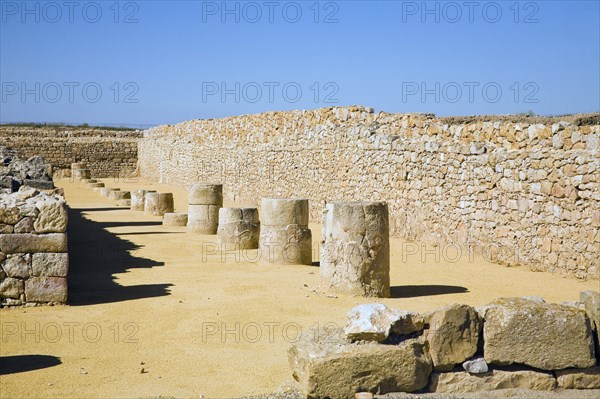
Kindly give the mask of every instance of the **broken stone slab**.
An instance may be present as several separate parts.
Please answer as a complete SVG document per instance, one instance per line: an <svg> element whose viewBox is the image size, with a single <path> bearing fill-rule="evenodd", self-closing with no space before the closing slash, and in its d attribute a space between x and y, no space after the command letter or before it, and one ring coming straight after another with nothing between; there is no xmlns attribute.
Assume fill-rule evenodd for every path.
<svg viewBox="0 0 600 399"><path fill-rule="evenodd" d="M558 386L563 389L600 389L600 366L583 369L567 369L555 371Z"/></svg>
<svg viewBox="0 0 600 399"><path fill-rule="evenodd" d="M550 372L546 372L530 370L514 370L508 371L495 369L483 374L471 374L465 371L443 372L434 372L431 376L431 381L428 387L428 391L439 393L465 393L513 388L546 391L554 390L557 386L557 381Z"/></svg>
<svg viewBox="0 0 600 399"><path fill-rule="evenodd" d="M348 321L344 331L347 338L351 341L356 341L360 340L381 342L386 340L391 333L406 335L422 330L424 326L424 322L423 317L415 313L399 310L389 308L383 304L376 303L358 305L350 310L347 315Z"/></svg>
<svg viewBox="0 0 600 399"><path fill-rule="evenodd" d="M66 303L67 299L67 279L60 277L32 277L25 281L25 297L27 302L51 302Z"/></svg>
<svg viewBox="0 0 600 399"><path fill-rule="evenodd" d="M208 184L198 183L190 186L188 193L188 205L212 205L223 206L223 185L219 184Z"/></svg>
<svg viewBox="0 0 600 399"><path fill-rule="evenodd" d="M390 297L390 260L388 208L386 202L340 202L327 204L323 215L322 246L320 268L322 289L327 292L370 297Z"/></svg>
<svg viewBox="0 0 600 399"><path fill-rule="evenodd" d="M165 213L163 216L163 220L162 222L163 226L186 226L188 221L188 217L187 213Z"/></svg>
<svg viewBox="0 0 600 399"><path fill-rule="evenodd" d="M29 269L31 265L31 254L19 253L17 254L8 255L6 259L1 263L2 268L6 273L10 277L16 278L20 278L24 279L29 277L30 273Z"/></svg>
<svg viewBox="0 0 600 399"><path fill-rule="evenodd" d="M431 362L423 343L415 339L406 340L397 345L382 345L371 342L365 343L347 343L320 337L316 339L301 339L289 349L288 358L294 379L299 382L304 397L313 398L345 399L353 397L358 392L386 393L391 392L414 392L426 386L432 369Z"/></svg>
<svg viewBox="0 0 600 399"><path fill-rule="evenodd" d="M67 277L69 265L68 253L33 253L31 263L33 276L65 277Z"/></svg>
<svg viewBox="0 0 600 399"><path fill-rule="evenodd" d="M192 205L188 205L188 219L187 228L190 233L213 235L217 233L218 227L218 222L220 205Z"/></svg>
<svg viewBox="0 0 600 399"><path fill-rule="evenodd" d="M24 285L23 280L15 278L7 277L0 281L0 298L8 298L19 299L22 294L23 294L24 290Z"/></svg>
<svg viewBox="0 0 600 399"><path fill-rule="evenodd" d="M98 189L104 187L105 187L105 183L101 182L96 182L94 183L88 183L88 187L92 189Z"/></svg>
<svg viewBox="0 0 600 399"><path fill-rule="evenodd" d="M595 332L596 344L596 349L599 359L600 357L600 292L588 290L580 293L579 301L583 303L586 312L590 320L592 328Z"/></svg>
<svg viewBox="0 0 600 399"><path fill-rule="evenodd" d="M463 369L471 374L477 374L488 373L489 369L488 365L483 357L478 357L471 359L464 362L462 364Z"/></svg>
<svg viewBox="0 0 600 399"><path fill-rule="evenodd" d="M442 308L433 312L429 321L429 329L426 331L425 336L429 345L429 351L436 371L449 371L453 369L455 365L460 364L469 359L477 352L482 328L482 322L475 309L467 305L460 305L457 304Z"/></svg>
<svg viewBox="0 0 600 399"><path fill-rule="evenodd" d="M261 199L261 204L260 213L261 211L262 224L266 226L277 226L298 225L304 227L308 227L309 217L309 210L308 199L282 198L269 198L265 197Z"/></svg>
<svg viewBox="0 0 600 399"><path fill-rule="evenodd" d="M265 263L278 264L289 264L312 265L312 231L299 225L277 226L269 226L261 225L259 240L259 245L260 261Z"/></svg>
<svg viewBox="0 0 600 399"><path fill-rule="evenodd" d="M484 325L483 329L484 349L484 356L487 363L495 365L506 365L518 363L544 370L556 370L568 368L587 368L596 365L590 322L585 311L566 305L543 303L521 298L500 298L483 308Z"/></svg>
<svg viewBox="0 0 600 399"><path fill-rule="evenodd" d="M220 208L217 234L218 239L220 244L234 244L236 249L258 249L260 232L260 225L258 212L258 208Z"/></svg>
<svg viewBox="0 0 600 399"><path fill-rule="evenodd" d="M142 190L135 190L131 191L131 204L130 206L132 211L144 211L145 203L145 195L148 193L153 192L157 192L154 190L146 190L140 189Z"/></svg>
<svg viewBox="0 0 600 399"><path fill-rule="evenodd" d="M65 233L51 233L49 234L0 234L0 251L6 254L25 253L48 252L67 252L67 238Z"/></svg>
<svg viewBox="0 0 600 399"><path fill-rule="evenodd" d="M157 216L162 216L166 213L174 213L174 201L172 193L167 193L147 192L144 197L144 210L146 214Z"/></svg>

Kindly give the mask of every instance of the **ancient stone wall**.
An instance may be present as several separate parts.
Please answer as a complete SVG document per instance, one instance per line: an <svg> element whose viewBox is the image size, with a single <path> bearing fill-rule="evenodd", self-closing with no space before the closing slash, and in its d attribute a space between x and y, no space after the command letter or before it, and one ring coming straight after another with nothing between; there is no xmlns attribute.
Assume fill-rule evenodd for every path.
<svg viewBox="0 0 600 399"><path fill-rule="evenodd" d="M341 107L306 111L275 112L210 120L195 120L146 130L139 146L139 171L143 177L185 186L198 182L224 184L224 196L252 205L263 196L309 198L312 221L319 221L326 201L388 201L391 233L410 239L430 243L458 243L461 251L477 250L490 259L509 264L524 264L536 269L555 271L583 278L598 278L600 253L600 114L559 118L495 117L438 118L428 114L391 114L360 107Z"/></svg>
<svg viewBox="0 0 600 399"><path fill-rule="evenodd" d="M0 194L0 306L33 305L41 303L65 303L67 299L67 286L68 260L66 231L68 218L65 200L61 195L40 193L31 187L22 186L18 192Z"/></svg>
<svg viewBox="0 0 600 399"><path fill-rule="evenodd" d="M37 155L42 156L48 164L52 165L54 170L69 170L72 162L86 162L94 177L128 177L135 171L137 160L137 141L142 135L141 131L115 130L108 130L91 128L69 127L35 127L0 125L0 144L15 149L21 157L25 158Z"/></svg>

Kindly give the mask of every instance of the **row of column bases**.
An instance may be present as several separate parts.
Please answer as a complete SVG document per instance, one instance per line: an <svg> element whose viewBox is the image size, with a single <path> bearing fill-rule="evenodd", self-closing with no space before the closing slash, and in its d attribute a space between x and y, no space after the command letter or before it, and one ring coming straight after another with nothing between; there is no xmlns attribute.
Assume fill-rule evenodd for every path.
<svg viewBox="0 0 600 399"><path fill-rule="evenodd" d="M174 213L173 194L146 190L124 191L95 186L93 188L117 201L130 200L130 209L164 217L164 221L170 220L173 225L187 225L188 232L209 235L216 234L219 244L229 250L234 249L239 250L258 249L260 263L313 265L312 233L308 226L309 218L309 204L307 199L289 198L261 198L260 217L258 208L223 208L223 185L198 183L191 186L188 192L188 214ZM373 297L390 297L390 260L388 208L386 202L333 202L327 204L323 212L322 238L318 250L320 260L321 288L328 293Z"/></svg>

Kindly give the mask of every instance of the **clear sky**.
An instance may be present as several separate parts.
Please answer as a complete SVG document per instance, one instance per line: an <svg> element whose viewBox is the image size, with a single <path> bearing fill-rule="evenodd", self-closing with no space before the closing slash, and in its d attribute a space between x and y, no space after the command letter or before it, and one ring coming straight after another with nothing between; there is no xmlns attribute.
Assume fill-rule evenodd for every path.
<svg viewBox="0 0 600 399"><path fill-rule="evenodd" d="M600 1L317 1L94 1L1 1L0 40L1 122L30 121L39 122L157 124L276 110L307 109L341 105L363 105L390 112L428 112L442 115L502 114L532 111L541 115L600 111Z"/></svg>

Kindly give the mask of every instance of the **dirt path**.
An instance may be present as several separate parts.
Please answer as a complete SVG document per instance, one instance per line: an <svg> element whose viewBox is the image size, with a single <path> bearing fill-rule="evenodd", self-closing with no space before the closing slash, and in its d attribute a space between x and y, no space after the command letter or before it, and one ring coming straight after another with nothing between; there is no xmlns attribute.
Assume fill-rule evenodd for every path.
<svg viewBox="0 0 600 399"><path fill-rule="evenodd" d="M317 266L267 266L254 263L255 250L236 260L231 252L224 261L213 245L214 237L189 235L184 228L163 228L159 218L118 208L83 185L60 181L71 209L69 231L71 265L69 281L70 306L0 309L2 371L0 389L0 398L119 398L168 396L194 398L230 397L271 392L290 377L286 351L300 331L331 323L343 325L346 312L353 306L371 301L358 298L330 298L314 292L320 282ZM430 253L423 263L420 254L404 256L416 248L412 244L392 239L392 298L380 301L396 308L425 311L454 302L482 305L500 296L539 295L552 302L575 300L581 290L599 289L598 282L582 282L546 273L535 273L519 268L508 268L463 254L455 263L443 258L456 257L450 250L440 249L440 260ZM127 183L105 180L108 186L125 189L146 187L175 193L177 211L186 211L186 193L180 188L148 183ZM314 241L319 242L320 227L312 224Z"/></svg>

